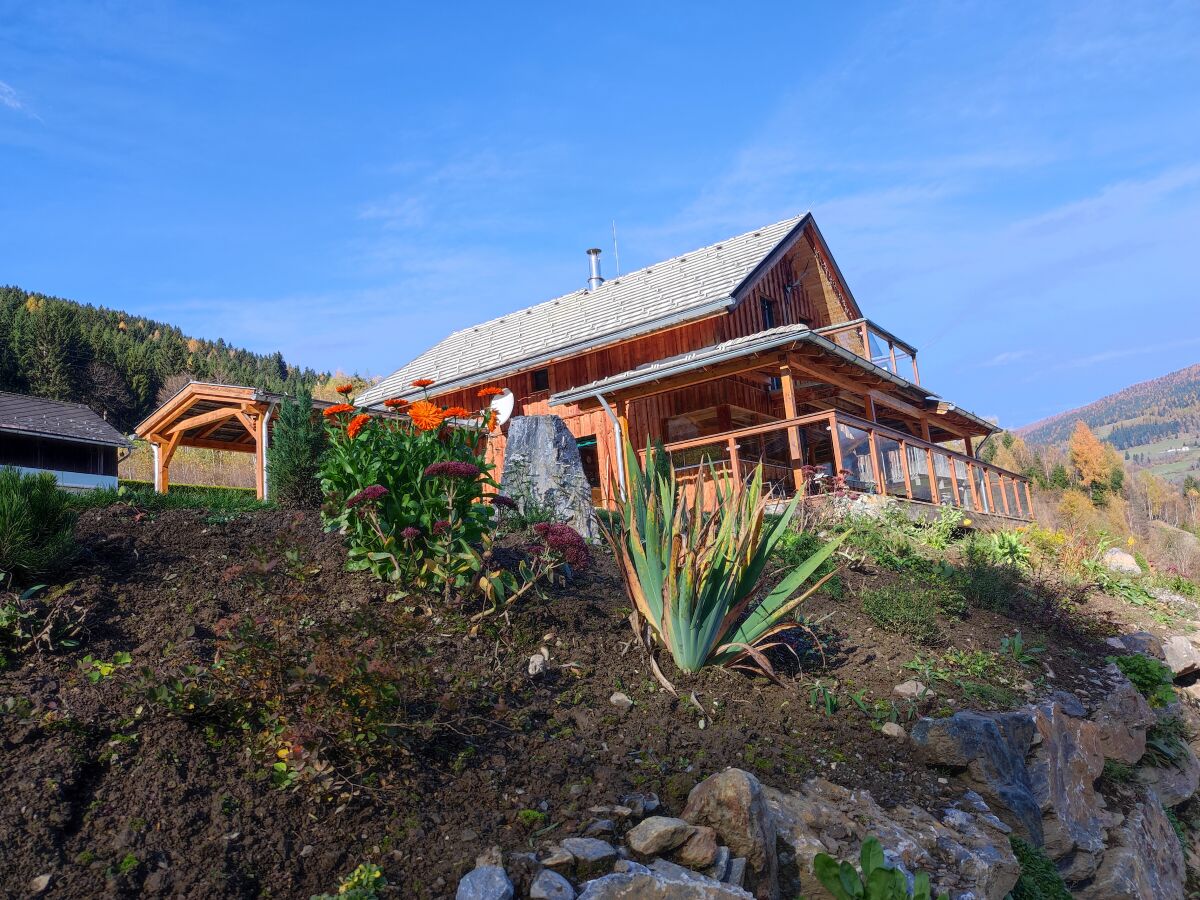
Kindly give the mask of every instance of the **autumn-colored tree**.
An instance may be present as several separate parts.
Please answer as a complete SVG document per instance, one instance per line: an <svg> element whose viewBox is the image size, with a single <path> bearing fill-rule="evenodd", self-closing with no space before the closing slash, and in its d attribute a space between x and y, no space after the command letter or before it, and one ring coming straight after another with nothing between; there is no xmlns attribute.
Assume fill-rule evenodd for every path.
<svg viewBox="0 0 1200 900"><path fill-rule="evenodd" d="M1072 467L1080 483L1095 497L1097 491L1103 491L1109 487L1111 479L1111 460L1105 446L1081 419L1076 425L1069 442L1069 455Z"/></svg>
<svg viewBox="0 0 1200 900"><path fill-rule="evenodd" d="M1069 488L1064 492L1057 509L1057 513L1060 519L1070 530L1077 531L1082 530L1094 515L1095 511L1093 504L1087 494L1075 488Z"/></svg>

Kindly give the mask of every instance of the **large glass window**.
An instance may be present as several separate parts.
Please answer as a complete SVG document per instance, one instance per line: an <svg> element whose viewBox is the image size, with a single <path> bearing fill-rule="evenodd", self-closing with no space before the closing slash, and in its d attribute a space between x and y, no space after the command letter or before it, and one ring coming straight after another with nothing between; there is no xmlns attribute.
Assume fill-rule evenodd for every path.
<svg viewBox="0 0 1200 900"><path fill-rule="evenodd" d="M868 331L868 337L870 345L871 361L876 365L889 371L894 372L894 368L891 356L891 349L889 343L881 338L872 331Z"/></svg>
<svg viewBox="0 0 1200 900"><path fill-rule="evenodd" d="M1010 515L1015 516L1022 516L1022 505L1018 497L1018 483L1013 479L1009 478L1005 479L1006 485L1006 489L1009 499L1009 507Z"/></svg>
<svg viewBox="0 0 1200 900"><path fill-rule="evenodd" d="M906 443L909 472L913 498L929 502L933 501L933 496L929 474L928 461L928 455L925 448Z"/></svg>
<svg viewBox="0 0 1200 900"><path fill-rule="evenodd" d="M974 510L975 507L971 492L968 468L968 464L963 460L956 458L954 460L955 479L957 484L962 506L969 510Z"/></svg>
<svg viewBox="0 0 1200 900"><path fill-rule="evenodd" d="M895 374L913 383L917 383L913 358L909 353L896 345L894 349L896 362L896 369Z"/></svg>
<svg viewBox="0 0 1200 900"><path fill-rule="evenodd" d="M977 493L981 507L981 511L986 512L992 512L992 506L990 498L987 491L984 469L978 465L972 465L971 467Z"/></svg>
<svg viewBox="0 0 1200 900"><path fill-rule="evenodd" d="M944 453L934 449L933 453L937 502L954 504L954 496L951 484L952 476L950 461Z"/></svg>
<svg viewBox="0 0 1200 900"><path fill-rule="evenodd" d="M847 479L849 487L855 490L867 492L875 492L877 488L877 481L873 464L869 436L865 430L840 423L836 425L843 467L848 472Z"/></svg>
<svg viewBox="0 0 1200 900"><path fill-rule="evenodd" d="M884 491L891 496L907 497L900 442L882 434L877 434L876 443L882 466Z"/></svg>

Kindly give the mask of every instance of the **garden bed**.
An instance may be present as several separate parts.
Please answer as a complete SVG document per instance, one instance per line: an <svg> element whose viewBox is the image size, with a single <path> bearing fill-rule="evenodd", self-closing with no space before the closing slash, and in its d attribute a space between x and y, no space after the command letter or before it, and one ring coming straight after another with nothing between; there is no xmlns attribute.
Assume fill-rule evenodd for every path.
<svg viewBox="0 0 1200 900"><path fill-rule="evenodd" d="M329 890L359 862L378 862L398 896L447 896L482 851L497 843L509 849L578 832L592 817L588 809L632 791L654 791L675 811L694 783L730 764L749 769L777 788L793 786L814 774L869 791L885 806L910 800L926 806L951 797L935 771L920 765L905 742L880 733L882 721L963 708L1019 706L1033 693L1061 689L1088 696L1106 651L1102 636L1068 629L1045 635L1019 605L1021 622L969 603L920 648L911 636L886 630L864 611L861 597L904 580L866 565L844 571L841 592L819 594L803 610L823 642L827 666L806 642L777 657L782 683L713 668L687 677L660 659L680 698L662 691L626 621L629 605L611 557L598 551L590 571L515 608L508 623L493 617L473 626L469 608L423 614L424 598L396 596L366 573L344 573L345 547L310 514L264 510L216 515L181 508L149 512L119 504L82 511L76 532L84 550L65 592L87 611L85 638L78 647L22 657L0 675L0 764L6 790L0 823L5 858L0 887L9 896L26 896L35 877L52 876L43 896L307 896ZM271 659L314 654L313 668L366 652L401 694L399 736L364 769L295 778L276 767L283 757L201 709L187 709L187 693L153 696L190 666L211 667L217 642L248 614ZM923 674L935 695L892 708L894 685ZM1023 664L999 649L1020 627L1027 645L1048 645ZM321 693L309 671L305 696L311 705L349 703L349 693ZM531 677L528 658L544 646L551 654L547 672ZM247 691L288 696L294 684L247 685ZM609 701L616 691L634 700L628 712ZM905 668L919 652L930 668Z"/></svg>

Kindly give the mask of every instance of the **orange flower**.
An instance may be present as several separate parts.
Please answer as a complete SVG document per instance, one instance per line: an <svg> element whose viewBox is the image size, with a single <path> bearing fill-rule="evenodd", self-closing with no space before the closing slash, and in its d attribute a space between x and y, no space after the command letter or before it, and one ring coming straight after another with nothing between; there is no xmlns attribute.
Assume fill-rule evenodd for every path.
<svg viewBox="0 0 1200 900"><path fill-rule="evenodd" d="M408 410L408 414L413 424L422 431L428 431L438 428L442 423L445 417L445 412L439 407L429 401L421 400L411 406Z"/></svg>
<svg viewBox="0 0 1200 900"><path fill-rule="evenodd" d="M346 430L348 436L351 440L355 439L362 429L370 420L371 416L365 413L361 413L353 418L349 423Z"/></svg>
<svg viewBox="0 0 1200 900"><path fill-rule="evenodd" d="M478 391L477 396L485 399L503 394L505 390L497 387L486 387Z"/></svg>
<svg viewBox="0 0 1200 900"><path fill-rule="evenodd" d="M493 410L488 413L487 422L487 427L490 432L495 432L497 427L498 419L497 413Z"/></svg>
<svg viewBox="0 0 1200 900"><path fill-rule="evenodd" d="M465 418L474 415L471 411L461 406L454 406L446 409L444 412L446 418Z"/></svg>
<svg viewBox="0 0 1200 900"><path fill-rule="evenodd" d="M398 410L402 410L410 405L410 401L400 398L391 398L384 401L384 405L389 408Z"/></svg>
<svg viewBox="0 0 1200 900"><path fill-rule="evenodd" d="M349 383L345 383L335 388L336 392L343 395L349 395L354 389L353 384Z"/></svg>
<svg viewBox="0 0 1200 900"><path fill-rule="evenodd" d="M412 386L418 388L425 388L435 384L435 380L425 378L414 380L411 384Z"/></svg>
<svg viewBox="0 0 1200 900"><path fill-rule="evenodd" d="M331 406L325 409L323 415L327 417L331 417L342 413L354 411L355 407L349 404L343 403L339 403Z"/></svg>

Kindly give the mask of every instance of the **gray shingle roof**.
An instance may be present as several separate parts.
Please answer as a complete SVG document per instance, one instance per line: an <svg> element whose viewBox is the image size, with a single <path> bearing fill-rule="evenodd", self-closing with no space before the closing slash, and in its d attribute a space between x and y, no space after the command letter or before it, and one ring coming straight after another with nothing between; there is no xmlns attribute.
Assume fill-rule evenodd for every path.
<svg viewBox="0 0 1200 900"><path fill-rule="evenodd" d="M797 216L606 281L594 290L582 290L455 332L355 399L359 405L377 404L390 397L415 396L411 381L421 378L433 378L441 390L465 387L563 356L577 354L609 342L649 332L729 307L735 291L783 239L807 217Z"/></svg>
<svg viewBox="0 0 1200 900"><path fill-rule="evenodd" d="M123 435L92 410L84 405L4 392L0 392L0 431L5 431L73 441L127 447L131 444Z"/></svg>

